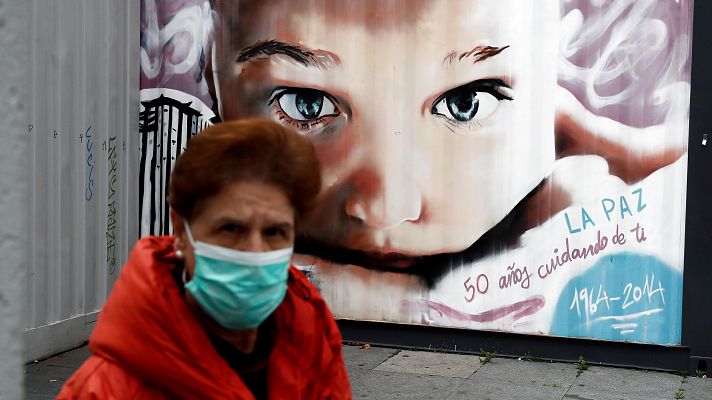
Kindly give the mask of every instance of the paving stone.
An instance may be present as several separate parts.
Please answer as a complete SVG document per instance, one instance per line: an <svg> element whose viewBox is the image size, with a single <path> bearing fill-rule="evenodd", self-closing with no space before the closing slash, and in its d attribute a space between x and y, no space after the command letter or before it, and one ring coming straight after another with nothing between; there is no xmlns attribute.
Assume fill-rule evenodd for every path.
<svg viewBox="0 0 712 400"><path fill-rule="evenodd" d="M400 350L389 348L383 348L375 347L363 348L360 346L345 346L342 351L350 382L352 382L358 379L358 377L368 372Z"/></svg>
<svg viewBox="0 0 712 400"><path fill-rule="evenodd" d="M24 385L27 399L39 399L54 398L64 384L71 376L91 354L87 347L82 347L36 363L31 363L24 366L25 374L25 380Z"/></svg>
<svg viewBox="0 0 712 400"><path fill-rule="evenodd" d="M495 358L488 363L481 366L476 373L469 378L449 396L448 400L480 399L487 400L501 399L516 400L520 399L535 400L561 399L576 378L576 370L573 364L552 363L544 362L530 362L507 359Z"/></svg>
<svg viewBox="0 0 712 400"><path fill-rule="evenodd" d="M385 371L373 370L361 375L351 382L354 399L411 399L415 400L422 399L444 399L463 382L463 378L456 378Z"/></svg>
<svg viewBox="0 0 712 400"><path fill-rule="evenodd" d="M343 356L347 369L357 368L362 369L371 370L393 355L394 354L400 351L396 349L376 347L363 348L362 346L358 346L344 345L342 350Z"/></svg>
<svg viewBox="0 0 712 400"><path fill-rule="evenodd" d="M61 388L69 377L74 373L75 369L73 368L53 366L40 363L38 364L32 364L25 366L25 377L24 387L27 394L39 395L56 396Z"/></svg>
<svg viewBox="0 0 712 400"><path fill-rule="evenodd" d="M712 400L712 378L707 378L705 379L693 377L688 377L687 382L683 383L682 388L685 390L684 395L684 399L705 400Z"/></svg>
<svg viewBox="0 0 712 400"><path fill-rule="evenodd" d="M447 377L467 378L473 374L480 366L479 357L471 355L466 355L404 350L391 357L375 368L375 370L426 375L433 375Z"/></svg>
<svg viewBox="0 0 712 400"><path fill-rule="evenodd" d="M478 357L429 352L399 351L394 349L373 347L365 349L358 346L344 346L343 351L355 399L503 399L508 400L529 399L610 400L614 399L637 400L672 399L681 384L687 400L712 400L712 379L688 378L686 384L682 382L682 378L673 374L616 368L592 367L577 378L575 364L529 362L497 358L481 366ZM25 365L25 378L26 398L40 400L54 398L64 383L90 354L85 347L36 363ZM469 376L467 379L454 376Z"/></svg>
<svg viewBox="0 0 712 400"><path fill-rule="evenodd" d="M636 399L645 400L668 400L673 398L682 381L682 377L668 373L614 368L605 368L592 366L578 377L564 399L579 400L587 399L604 400L632 400ZM685 396L685 398L692 399L694 398Z"/></svg>

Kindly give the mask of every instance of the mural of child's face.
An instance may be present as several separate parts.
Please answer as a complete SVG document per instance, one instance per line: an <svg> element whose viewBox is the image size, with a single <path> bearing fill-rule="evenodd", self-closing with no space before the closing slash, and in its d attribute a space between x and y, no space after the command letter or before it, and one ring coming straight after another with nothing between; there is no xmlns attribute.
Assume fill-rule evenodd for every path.
<svg viewBox="0 0 712 400"><path fill-rule="evenodd" d="M301 235L333 247L358 251L376 267L403 268L409 266L417 256L462 252L500 221L551 172L554 160L554 137L553 133L558 7L554 2L522 2L518 0L356 1L305 2L292 0L255 2L254 6L225 1L217 24L213 71L223 120L251 117L272 118L312 139L322 164L324 183L316 213L301 227Z"/></svg>

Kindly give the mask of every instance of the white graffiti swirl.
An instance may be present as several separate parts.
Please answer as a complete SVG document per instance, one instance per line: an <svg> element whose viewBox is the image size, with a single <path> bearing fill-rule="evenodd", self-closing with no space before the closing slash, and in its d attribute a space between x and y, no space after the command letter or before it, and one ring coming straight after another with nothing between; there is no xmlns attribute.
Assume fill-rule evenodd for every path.
<svg viewBox="0 0 712 400"><path fill-rule="evenodd" d="M152 79L163 73L163 80L171 76L187 73L199 63L201 56L201 52L206 52L209 47L212 35L212 14L209 1L204 1L200 4L193 5L181 8L164 27L159 27L159 14L156 4L156 0L144 0L143 5L143 12L147 17L147 25L143 32L140 60L142 71L147 78Z"/></svg>
<svg viewBox="0 0 712 400"><path fill-rule="evenodd" d="M660 9L675 6L680 7L680 0L670 0L666 2L658 0L592 0L586 4L566 0L561 3L563 8L575 4L574 8L562 14L560 44L561 60L559 72L559 80L582 88L586 103L594 111L610 105L639 101L636 96L643 92L650 96L649 103L660 106L671 104L671 98L667 96L672 88L687 80L685 64L690 58L689 33L671 30L670 21L664 21ZM590 48L599 48L595 55L591 56Z"/></svg>

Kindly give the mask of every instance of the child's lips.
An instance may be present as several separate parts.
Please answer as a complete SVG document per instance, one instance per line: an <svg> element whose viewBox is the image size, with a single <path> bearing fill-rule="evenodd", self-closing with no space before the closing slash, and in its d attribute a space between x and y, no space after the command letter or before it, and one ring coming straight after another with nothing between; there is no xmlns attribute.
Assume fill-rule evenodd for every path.
<svg viewBox="0 0 712 400"><path fill-rule="evenodd" d="M404 270L414 265L423 258L422 256L406 254L395 249L389 248L382 248L371 246L367 249L334 245L314 240L300 240L297 244L297 252L304 254L310 254L337 264L362 266L363 267L381 270Z"/></svg>
<svg viewBox="0 0 712 400"><path fill-rule="evenodd" d="M401 253L393 252L375 252L364 252L364 262L369 264L373 267L390 268L406 268L412 266L418 259L418 257L409 256Z"/></svg>

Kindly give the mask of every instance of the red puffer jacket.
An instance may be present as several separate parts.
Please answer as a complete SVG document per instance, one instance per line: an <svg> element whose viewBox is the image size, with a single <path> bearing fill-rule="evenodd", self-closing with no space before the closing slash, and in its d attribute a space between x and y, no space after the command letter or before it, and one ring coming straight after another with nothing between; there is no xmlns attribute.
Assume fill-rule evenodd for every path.
<svg viewBox="0 0 712 400"><path fill-rule="evenodd" d="M57 399L254 399L253 395L241 378L215 350L207 334L189 308L172 274L179 263L173 251L173 237L146 237L137 243L99 318L88 347L94 353L67 382ZM295 268L291 266L287 295L274 314L276 338L267 363L268 399L351 399L350 388L341 352L341 334L327 306L314 286Z"/></svg>

